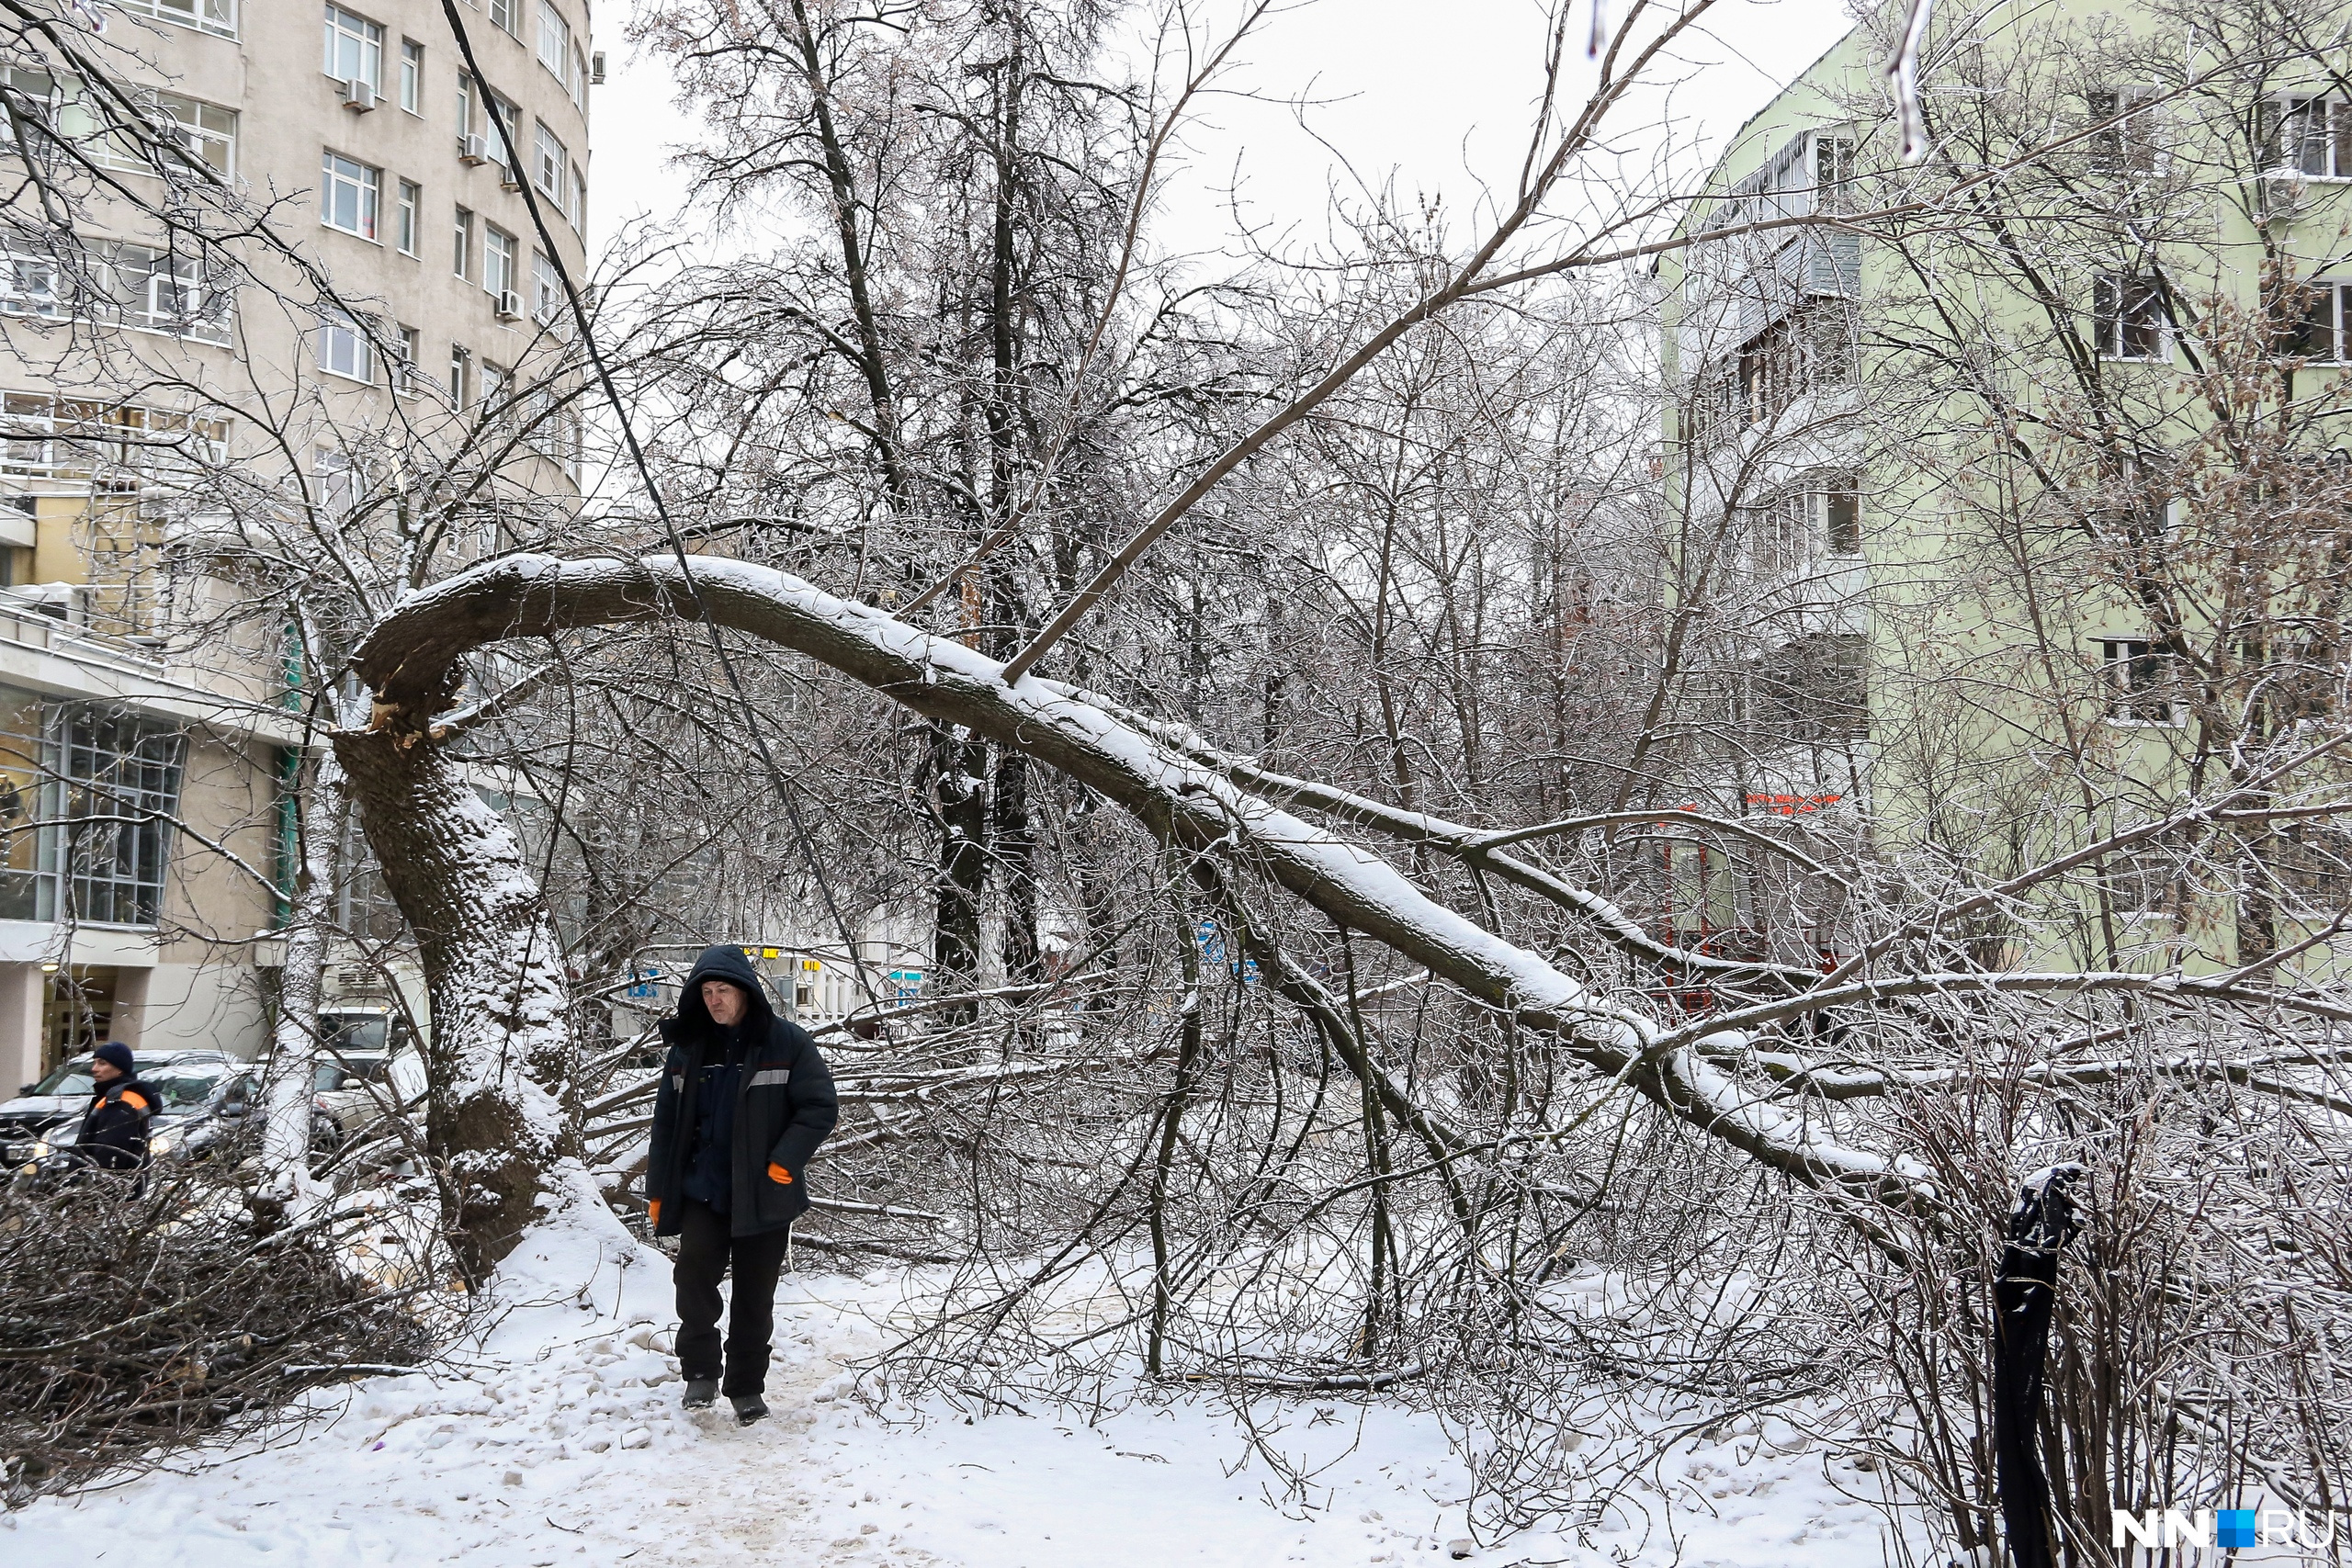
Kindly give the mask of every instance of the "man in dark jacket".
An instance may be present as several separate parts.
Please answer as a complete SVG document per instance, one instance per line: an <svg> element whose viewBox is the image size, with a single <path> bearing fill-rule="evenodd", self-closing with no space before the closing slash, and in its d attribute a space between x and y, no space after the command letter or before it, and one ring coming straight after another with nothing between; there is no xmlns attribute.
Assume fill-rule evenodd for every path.
<svg viewBox="0 0 2352 1568"><path fill-rule="evenodd" d="M92 1164L103 1169L137 1170L148 1164L148 1127L158 1100L156 1094L136 1077L131 1048L111 1040L96 1049L92 1071L96 1094L84 1117L74 1146Z"/></svg>
<svg viewBox="0 0 2352 1568"><path fill-rule="evenodd" d="M684 981L676 1016L660 1025L668 1048L655 1106L645 1190L656 1235L681 1237L674 1277L680 1327L676 1344L688 1408L707 1407L721 1390L720 1280L731 1264L735 1287L723 1354L724 1390L741 1423L749 1425L768 1414L762 1396L771 1351L774 1297L786 1249L789 1226L808 1205L806 1163L838 1120L837 1100L828 1068L808 1032L775 1016L742 949L722 945L706 949Z"/></svg>

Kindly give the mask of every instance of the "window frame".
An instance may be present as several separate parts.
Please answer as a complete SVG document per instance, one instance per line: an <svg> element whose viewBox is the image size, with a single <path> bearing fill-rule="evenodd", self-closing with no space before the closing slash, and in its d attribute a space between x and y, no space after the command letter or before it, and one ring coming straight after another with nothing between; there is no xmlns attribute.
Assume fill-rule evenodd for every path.
<svg viewBox="0 0 2352 1568"><path fill-rule="evenodd" d="M520 299L518 240L515 236L493 224L484 222L482 288L496 300L511 291ZM493 278L493 263L503 264L503 286Z"/></svg>
<svg viewBox="0 0 2352 1568"><path fill-rule="evenodd" d="M2352 102L2324 93L2283 94L2263 99L2258 159L2263 174L2329 181L2352 181ZM2303 167L2304 149L2316 148L2325 169ZM2290 159L2285 131L2290 124L2303 119L2296 133L2294 154ZM2313 107L2322 110L2316 135L2306 121Z"/></svg>
<svg viewBox="0 0 2352 1568"><path fill-rule="evenodd" d="M516 9L521 0L486 0L485 14L492 25L518 40Z"/></svg>
<svg viewBox="0 0 2352 1568"><path fill-rule="evenodd" d="M472 269L477 249L474 243L476 212L461 204L454 206L451 236L453 243L454 276L469 283L473 280Z"/></svg>
<svg viewBox="0 0 2352 1568"><path fill-rule="evenodd" d="M322 226L374 243L380 243L382 169L326 147L322 149ZM356 205L363 209L356 220L363 227L348 227L333 220L339 182L346 182L356 193ZM353 177L335 166L338 161L359 172L365 178Z"/></svg>
<svg viewBox="0 0 2352 1568"><path fill-rule="evenodd" d="M334 0L324 0L325 52L322 56L322 72L336 82L365 81L379 98L383 93L383 54L386 31L382 25L336 4ZM341 74L342 52L338 40L348 40L358 51L359 73L352 75ZM355 32L339 25L345 21L357 24L359 30ZM367 69L372 57L372 70Z"/></svg>
<svg viewBox="0 0 2352 1568"><path fill-rule="evenodd" d="M535 118L531 171L535 188L553 201L562 211L569 203L569 173L571 164L567 147L545 121Z"/></svg>
<svg viewBox="0 0 2352 1568"><path fill-rule="evenodd" d="M422 118L424 95L424 85L425 46L411 39L402 38L401 47L400 107L407 113Z"/></svg>
<svg viewBox="0 0 2352 1568"><path fill-rule="evenodd" d="M313 362L320 373L361 385L373 386L374 362L377 356L368 328L355 314L331 307L321 312L314 329ZM338 363L337 345L347 347L347 361L353 368L344 368Z"/></svg>
<svg viewBox="0 0 2352 1568"><path fill-rule="evenodd" d="M2174 329L2160 281L2152 275L2117 270L2094 273L2092 289L2092 313L2096 351L2099 359L2119 364L2169 364L2173 358ZM2132 334L2141 332L2150 333L2151 353L2130 352ZM2137 320L2136 305L2150 313L2144 321Z"/></svg>
<svg viewBox="0 0 2352 1568"><path fill-rule="evenodd" d="M535 26L534 53L542 68L568 89L566 72L572 41L572 30L568 20L552 0L537 0ZM549 62L550 21L554 24L553 39L557 59Z"/></svg>
<svg viewBox="0 0 2352 1568"><path fill-rule="evenodd" d="M416 182L401 178L395 181L394 247L398 253L414 259L419 257L423 197L422 186Z"/></svg>
<svg viewBox="0 0 2352 1568"><path fill-rule="evenodd" d="M2182 722L2170 657L2157 650L2154 638L2144 636L2134 637L2099 637L2101 680L2105 689L2104 716L2110 724L2130 728L2177 728Z"/></svg>

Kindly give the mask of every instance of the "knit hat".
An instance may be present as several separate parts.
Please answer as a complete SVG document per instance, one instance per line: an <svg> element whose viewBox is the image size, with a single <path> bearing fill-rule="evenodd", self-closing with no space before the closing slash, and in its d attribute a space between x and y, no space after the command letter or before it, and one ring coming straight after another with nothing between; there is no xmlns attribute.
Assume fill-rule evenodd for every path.
<svg viewBox="0 0 2352 1568"><path fill-rule="evenodd" d="M135 1076L133 1054L130 1047L121 1043L110 1041L97 1047L94 1053L95 1059L111 1064L125 1077Z"/></svg>

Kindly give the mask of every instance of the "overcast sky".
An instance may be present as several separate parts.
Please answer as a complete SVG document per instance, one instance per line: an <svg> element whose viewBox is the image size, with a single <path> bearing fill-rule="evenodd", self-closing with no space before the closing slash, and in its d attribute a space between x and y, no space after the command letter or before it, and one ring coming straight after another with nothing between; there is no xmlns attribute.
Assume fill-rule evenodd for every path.
<svg viewBox="0 0 2352 1568"><path fill-rule="evenodd" d="M1246 46L1228 85L1261 101L1227 96L1211 102L1192 124L1183 165L1166 189L1157 233L1163 245L1208 250L1231 241L1235 190L1244 220L1309 241L1321 234L1327 188L1395 179L1401 193L1441 192L1457 208L1475 197L1480 181L1508 192L1522 152L1529 107L1540 85L1544 11L1530 0L1315 0L1273 17ZM1671 121L1676 146L1714 145L1848 28L1846 0L1720 0L1705 38L1689 41L1669 96L1644 103L1639 119L1654 127ZM600 244L630 217L673 218L679 209L679 179L667 165L669 150L694 138L696 127L674 107L673 84L658 62L639 58L617 32L598 39L611 73L594 99L592 217ZM1317 100L1303 124L1286 101L1306 95Z"/></svg>

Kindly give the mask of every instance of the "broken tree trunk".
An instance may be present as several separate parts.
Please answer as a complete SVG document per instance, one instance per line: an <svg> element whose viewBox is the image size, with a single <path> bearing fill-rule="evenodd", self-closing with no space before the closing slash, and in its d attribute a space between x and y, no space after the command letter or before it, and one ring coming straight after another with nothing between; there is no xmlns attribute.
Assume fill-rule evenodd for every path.
<svg viewBox="0 0 2352 1568"><path fill-rule="evenodd" d="M427 1143L437 1165L455 1252L470 1285L480 1285L533 1220L556 1160L577 1152L569 994L557 935L515 835L470 784L428 723L454 688L446 661L428 694L413 691L406 704L378 701L368 728L339 731L334 740L349 792L390 890L418 942L431 1014Z"/></svg>

